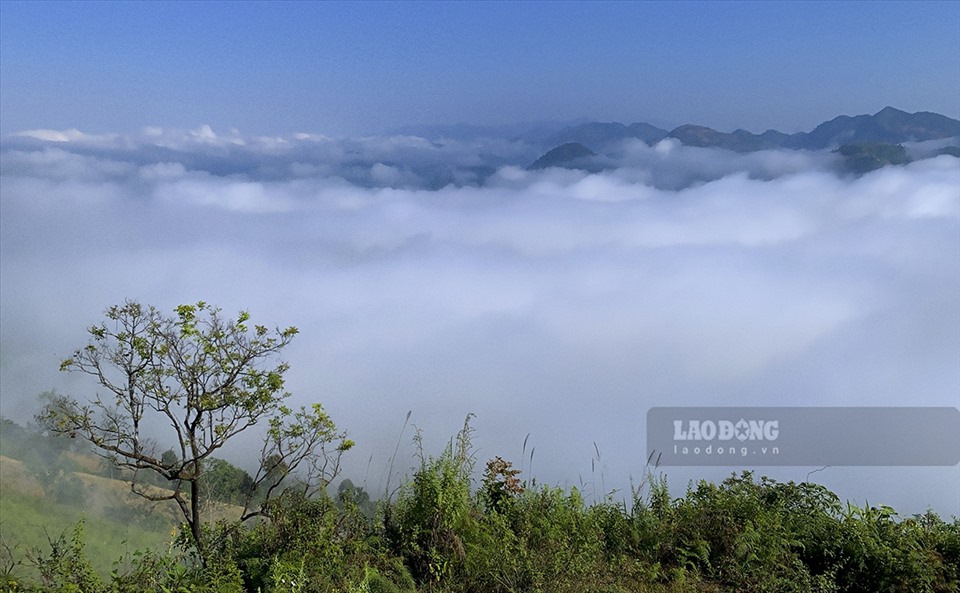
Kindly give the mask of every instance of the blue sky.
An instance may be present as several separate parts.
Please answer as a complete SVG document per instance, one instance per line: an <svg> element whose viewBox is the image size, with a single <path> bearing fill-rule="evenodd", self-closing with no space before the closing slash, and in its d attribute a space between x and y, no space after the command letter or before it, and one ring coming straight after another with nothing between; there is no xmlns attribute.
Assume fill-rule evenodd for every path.
<svg viewBox="0 0 960 593"><path fill-rule="evenodd" d="M587 118L608 121L646 121L666 127L693 122L721 129L803 131L839 114L872 113L889 104L907 111L928 110L960 117L960 5L956 2L710 3L418 3L12 2L0 2L0 126L4 133L31 128L77 128L87 132L132 131L148 125L188 128L207 123L218 129L236 128L246 133L314 132L332 134L372 133L407 124L440 123L502 124L523 121Z"/></svg>

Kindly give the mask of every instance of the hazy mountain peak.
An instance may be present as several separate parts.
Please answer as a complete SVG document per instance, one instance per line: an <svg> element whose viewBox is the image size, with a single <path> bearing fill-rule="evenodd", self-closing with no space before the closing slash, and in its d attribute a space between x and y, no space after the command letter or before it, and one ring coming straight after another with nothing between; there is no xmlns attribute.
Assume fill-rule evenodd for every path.
<svg viewBox="0 0 960 593"><path fill-rule="evenodd" d="M575 142L570 142L561 145L547 152L527 168L533 170L542 169L552 167L583 168L589 167L577 167L576 164L585 164L584 160L596 156L596 153L582 144Z"/></svg>
<svg viewBox="0 0 960 593"><path fill-rule="evenodd" d="M873 117L880 117L901 116L906 116L910 115L906 112L895 108L891 106L886 106L876 113Z"/></svg>

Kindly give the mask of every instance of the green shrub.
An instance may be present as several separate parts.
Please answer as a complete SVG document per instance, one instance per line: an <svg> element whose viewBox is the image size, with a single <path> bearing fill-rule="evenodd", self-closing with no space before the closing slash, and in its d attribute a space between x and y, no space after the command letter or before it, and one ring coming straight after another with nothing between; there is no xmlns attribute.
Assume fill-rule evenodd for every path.
<svg viewBox="0 0 960 593"><path fill-rule="evenodd" d="M396 502L386 507L384 521L385 535L393 551L404 560L417 582L429 589L442 586L453 580L461 572L465 558L464 535L473 528L475 509L471 502L470 477L474 462L471 450L472 429L469 424L472 416L468 416L460 433L437 458L425 456L420 447L420 466L409 483L402 487ZM417 445L423 443L418 434Z"/></svg>
<svg viewBox="0 0 960 593"><path fill-rule="evenodd" d="M52 593L95 593L103 590L103 583L94 570L85 552L83 534L84 521L82 519L76 523L69 539L65 533L55 538L49 538L49 552L34 549L29 554L30 559L39 571L42 590Z"/></svg>

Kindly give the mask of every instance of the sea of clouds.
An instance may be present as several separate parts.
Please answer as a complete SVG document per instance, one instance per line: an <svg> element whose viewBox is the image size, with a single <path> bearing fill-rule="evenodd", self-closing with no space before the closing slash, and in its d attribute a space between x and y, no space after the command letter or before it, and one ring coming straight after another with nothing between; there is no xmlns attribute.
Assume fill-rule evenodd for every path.
<svg viewBox="0 0 960 593"><path fill-rule="evenodd" d="M58 373L58 362L85 342L84 328L101 319L104 308L129 298L170 310L178 304L206 300L232 313L246 308L260 324L298 327L302 332L285 353L294 403L321 402L358 443L346 466L351 479L381 493L397 439L402 442L396 468L412 467L411 428L400 434L408 410L430 453L437 454L468 413L474 413L478 464L499 454L541 482L582 487L594 497L639 481L646 470L645 415L654 406L957 406L960 387L960 169L956 157L938 156L852 178L836 174L836 156L828 151L766 151L747 154L627 140L601 158L607 168L599 173L563 169L525 170L546 148L517 138L329 137L307 134L267 139L216 133L206 126L185 133L149 127L136 137L38 129L4 138L0 150L0 355L3 416L29 421L38 393L53 388L84 397L96 392L89 378ZM853 501L890 504L899 510L960 515L960 473L954 468L827 468L811 476ZM692 478L722 479L732 468L663 468L677 496ZM803 480L814 468L761 468L761 472L783 480Z"/></svg>

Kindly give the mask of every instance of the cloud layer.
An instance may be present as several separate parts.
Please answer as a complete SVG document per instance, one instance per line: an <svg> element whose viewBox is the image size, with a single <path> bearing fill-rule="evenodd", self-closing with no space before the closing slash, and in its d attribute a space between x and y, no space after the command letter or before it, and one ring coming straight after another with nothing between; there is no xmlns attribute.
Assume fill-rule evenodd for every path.
<svg viewBox="0 0 960 593"><path fill-rule="evenodd" d="M622 487L645 472L645 412L652 406L697 405L957 406L960 383L960 174L956 157L940 156L846 180L833 174L830 153L772 151L744 155L664 143L624 143L601 174L564 170L526 171L543 147L494 138L459 140L403 137L334 139L303 134L282 138L249 138L204 127L185 134L150 128L138 139L36 129L5 140L0 157L0 246L3 415L24 417L36 394L50 387L89 394L94 386L56 371L58 360L84 341L83 331L109 305L131 297L166 308L202 299L232 311L248 308L262 323L299 326L301 334L288 351L289 385L299 402L319 400L360 444L350 471L378 489L408 409L434 451L458 428L467 412L476 412L480 462L497 454L520 463L521 444L528 433L536 452L531 472L544 482L586 483L592 492ZM816 476L849 498L877 500L917 513L927 504L944 513L959 514L957 468L825 471ZM728 470L667 470L673 480L722 477ZM787 468L771 476L802 481L811 468ZM906 488L904 475L927 486Z"/></svg>

